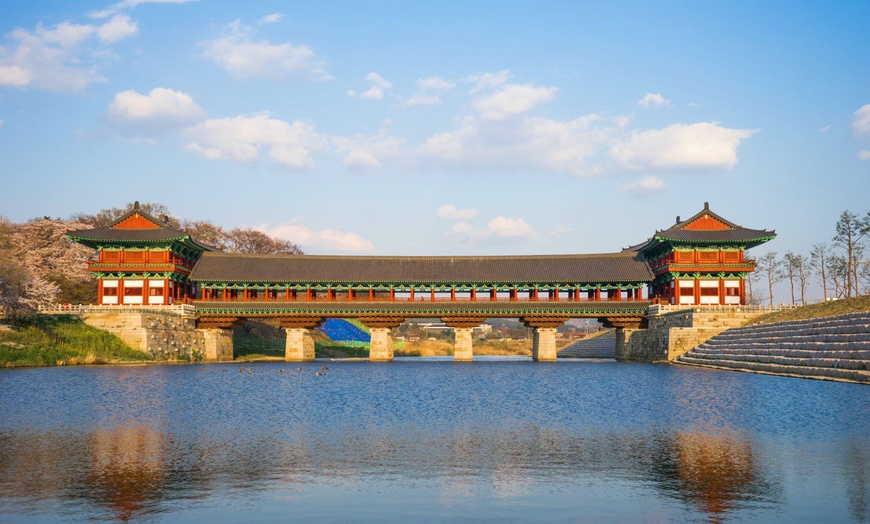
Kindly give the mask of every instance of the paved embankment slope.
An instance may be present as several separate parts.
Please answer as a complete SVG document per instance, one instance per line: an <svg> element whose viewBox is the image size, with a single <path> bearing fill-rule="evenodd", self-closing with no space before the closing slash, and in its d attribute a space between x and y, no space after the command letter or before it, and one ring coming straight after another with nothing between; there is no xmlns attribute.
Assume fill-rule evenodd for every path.
<svg viewBox="0 0 870 524"><path fill-rule="evenodd" d="M768 324L758 324L729 329L699 345L684 355L676 359L675 363L736 370L834 380L843 380L870 383L870 313L864 312L807 320L798 320Z"/></svg>
<svg viewBox="0 0 870 524"><path fill-rule="evenodd" d="M588 336L569 345L558 352L557 358L606 358L611 359L615 358L616 346L616 341L615 330L611 329L594 335Z"/></svg>

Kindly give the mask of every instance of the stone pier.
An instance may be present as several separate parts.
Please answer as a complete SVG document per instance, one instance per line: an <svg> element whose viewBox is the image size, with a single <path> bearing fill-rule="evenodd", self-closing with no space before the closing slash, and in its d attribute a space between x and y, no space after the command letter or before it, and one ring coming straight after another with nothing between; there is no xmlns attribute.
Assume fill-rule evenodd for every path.
<svg viewBox="0 0 870 524"><path fill-rule="evenodd" d="M557 357L555 340L556 328L548 327L535 327L533 336L532 358L536 361L555 361Z"/></svg>
<svg viewBox="0 0 870 524"><path fill-rule="evenodd" d="M233 329L229 328L208 328L196 330L203 335L203 359L206 361L229 361L233 360Z"/></svg>
<svg viewBox="0 0 870 524"><path fill-rule="evenodd" d="M404 321L404 317L390 316L359 317L359 321L370 328L370 342L369 361L390 361L394 359L393 342L391 335L391 329L397 327Z"/></svg>
<svg viewBox="0 0 870 524"><path fill-rule="evenodd" d="M568 319L567 317L563 318L549 317L538 317L531 316L521 318L526 327L534 328L533 336L532 359L535 361L556 361L557 355L555 340L556 336L556 328L563 325Z"/></svg>
<svg viewBox="0 0 870 524"><path fill-rule="evenodd" d="M370 328L370 335L371 339L369 359L373 361L388 361L392 360L394 356L393 349L393 343L390 328L382 327Z"/></svg>
<svg viewBox="0 0 870 524"><path fill-rule="evenodd" d="M472 331L472 327L455 327L454 354L454 361L473 361Z"/></svg>
<svg viewBox="0 0 870 524"><path fill-rule="evenodd" d="M315 347L313 338L309 329L305 328L293 327L295 328L285 328L286 336L285 361L294 361L298 362L307 361L315 360Z"/></svg>

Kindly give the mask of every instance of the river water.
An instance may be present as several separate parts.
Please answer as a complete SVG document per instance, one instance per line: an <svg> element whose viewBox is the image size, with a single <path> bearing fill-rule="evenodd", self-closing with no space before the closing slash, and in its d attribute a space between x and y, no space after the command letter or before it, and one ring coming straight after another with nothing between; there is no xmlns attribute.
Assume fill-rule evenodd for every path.
<svg viewBox="0 0 870 524"><path fill-rule="evenodd" d="M474 522L870 522L870 387L859 385L659 365L569 361L537 364L528 360L480 358L471 364L433 359L398 359L392 363L338 362L85 367L0 370L0 522L114 521L169 522Z"/></svg>

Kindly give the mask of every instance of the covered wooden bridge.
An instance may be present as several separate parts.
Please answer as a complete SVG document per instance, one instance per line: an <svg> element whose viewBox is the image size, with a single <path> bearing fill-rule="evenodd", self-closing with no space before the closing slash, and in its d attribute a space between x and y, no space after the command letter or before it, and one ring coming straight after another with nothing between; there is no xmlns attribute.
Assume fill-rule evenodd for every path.
<svg viewBox="0 0 870 524"><path fill-rule="evenodd" d="M439 318L456 331L454 359L471 360L473 354L471 330L490 317L520 318L528 327L534 328L533 359L555 360L555 329L570 318L594 317L611 326L639 327L649 303L644 291L655 277L642 256L633 252L592 255L511 256L499 257L370 257L245 255L204 252L189 278L201 289L202 299L195 301L199 328L226 331L248 319L275 318L287 332L287 354L290 359L302 360L313 357L314 344L309 331L327 318L356 318L371 329L371 360L392 359L390 330L410 318ZM213 335L227 337L227 333Z"/></svg>

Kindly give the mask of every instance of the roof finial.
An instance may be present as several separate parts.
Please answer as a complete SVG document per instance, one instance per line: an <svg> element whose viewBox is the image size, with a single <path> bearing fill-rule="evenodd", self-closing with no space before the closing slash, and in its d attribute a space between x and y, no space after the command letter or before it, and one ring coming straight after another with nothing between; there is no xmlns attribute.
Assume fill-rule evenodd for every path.
<svg viewBox="0 0 870 524"><path fill-rule="evenodd" d="M133 208L134 210L138 210L140 206L139 203L139 201L135 201L134 204Z"/></svg>
<svg viewBox="0 0 870 524"><path fill-rule="evenodd" d="M678 216L676 218L676 222L678 225L681 221L680 218L682 217Z"/></svg>
<svg viewBox="0 0 870 524"><path fill-rule="evenodd" d="M709 211L709 204L708 202L704 202L704 210Z"/></svg>

